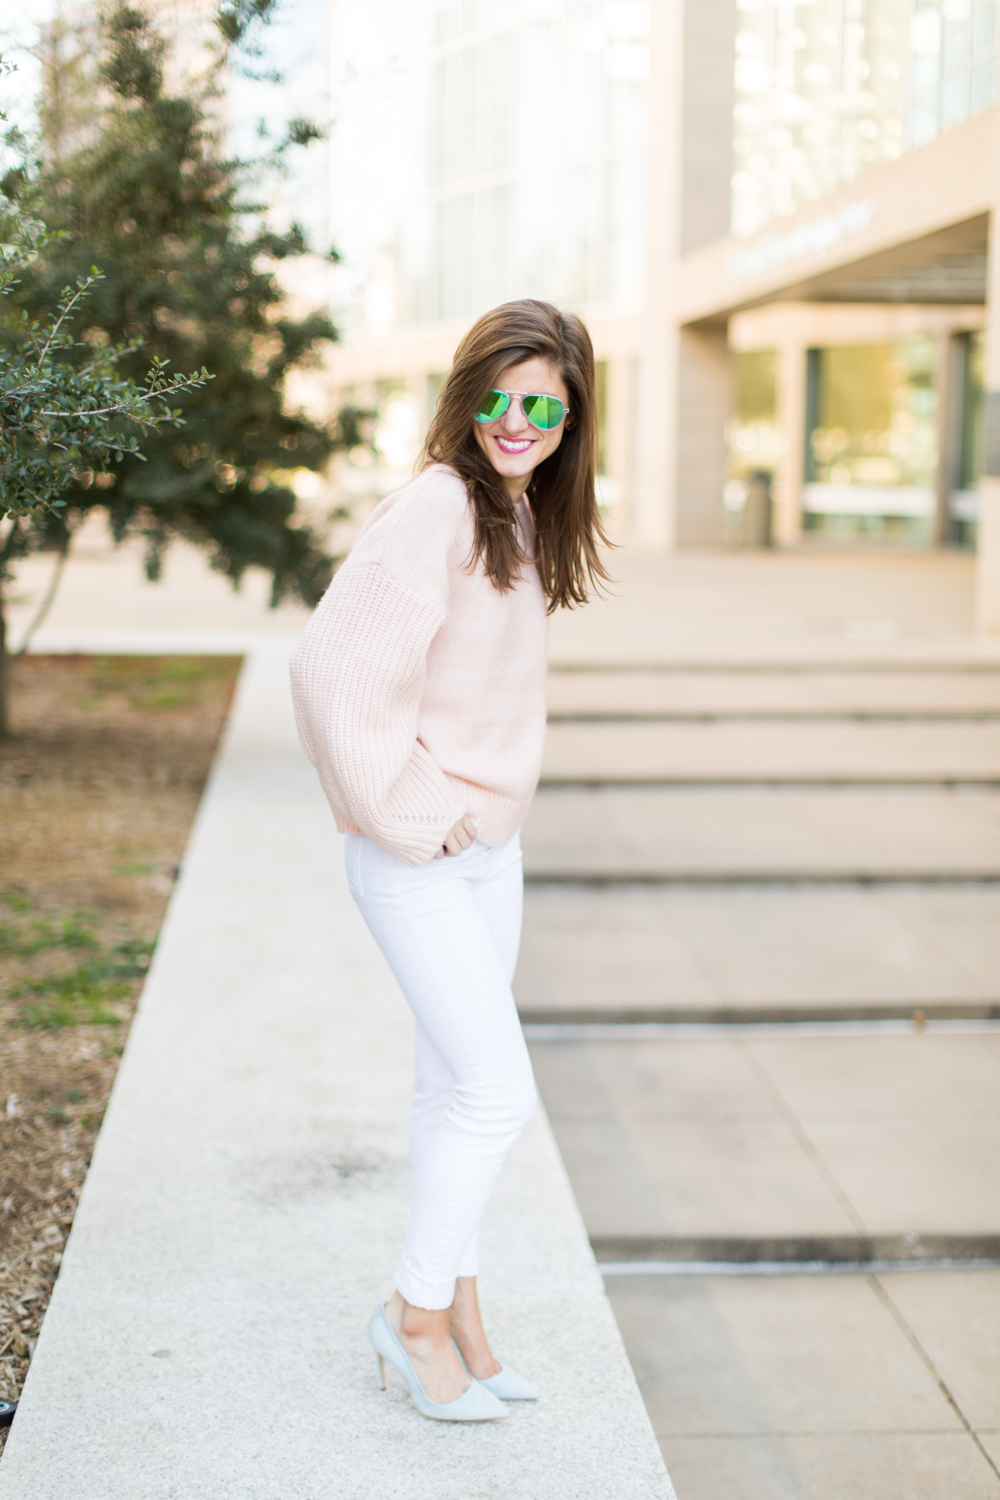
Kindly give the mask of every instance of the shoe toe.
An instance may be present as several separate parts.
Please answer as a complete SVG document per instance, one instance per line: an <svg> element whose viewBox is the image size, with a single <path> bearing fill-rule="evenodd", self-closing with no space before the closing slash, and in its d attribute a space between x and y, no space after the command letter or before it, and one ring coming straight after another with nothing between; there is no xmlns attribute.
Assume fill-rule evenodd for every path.
<svg viewBox="0 0 1000 1500"><path fill-rule="evenodd" d="M540 1394L529 1382L505 1365L497 1374L480 1382L492 1395L505 1400L537 1400Z"/></svg>
<svg viewBox="0 0 1000 1500"><path fill-rule="evenodd" d="M492 1420L505 1417L509 1414L502 1401L481 1383L473 1380L467 1390L455 1401L445 1404L430 1403L436 1407L433 1414L436 1418L446 1420L473 1421Z"/></svg>

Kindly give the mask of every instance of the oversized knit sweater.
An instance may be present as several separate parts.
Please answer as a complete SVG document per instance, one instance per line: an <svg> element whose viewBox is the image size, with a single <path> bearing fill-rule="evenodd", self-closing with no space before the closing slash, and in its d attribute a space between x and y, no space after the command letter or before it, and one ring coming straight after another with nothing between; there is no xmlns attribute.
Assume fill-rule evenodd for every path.
<svg viewBox="0 0 1000 1500"><path fill-rule="evenodd" d="M511 838L524 821L539 775L545 728L546 600L535 568L526 563L514 588L503 594L492 585L480 562L469 569L475 535L471 503L464 483L451 469L436 464L377 506L316 610L294 654L291 671L296 716L303 749L316 767L341 832L362 833L412 866L428 860L463 813L470 814L484 843L497 846ZM517 519L530 546L531 513L522 499Z"/></svg>

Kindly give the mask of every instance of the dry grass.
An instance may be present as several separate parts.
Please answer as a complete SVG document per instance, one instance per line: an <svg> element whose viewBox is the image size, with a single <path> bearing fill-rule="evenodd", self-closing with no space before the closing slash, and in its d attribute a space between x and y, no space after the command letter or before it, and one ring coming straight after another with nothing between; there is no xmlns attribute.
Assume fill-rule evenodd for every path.
<svg viewBox="0 0 1000 1500"><path fill-rule="evenodd" d="M240 662L232 658L27 657L11 664L13 737L0 743L0 1313L0 1395L17 1398L54 1282L130 1022L235 683Z"/></svg>

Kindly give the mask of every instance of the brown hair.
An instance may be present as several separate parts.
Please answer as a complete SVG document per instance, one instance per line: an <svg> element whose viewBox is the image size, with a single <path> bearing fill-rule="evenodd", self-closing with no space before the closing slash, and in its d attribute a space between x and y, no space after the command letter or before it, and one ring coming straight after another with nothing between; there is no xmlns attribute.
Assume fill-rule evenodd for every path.
<svg viewBox="0 0 1000 1500"><path fill-rule="evenodd" d="M532 472L526 493L535 525L535 563L550 609L586 603L590 589L607 577L597 547L607 541L598 514L595 487L598 446L598 419L593 348L581 318L542 301L527 299L505 303L481 317L461 341L428 432L419 467L438 462L451 466L466 483L475 512L475 539L470 568L482 558L485 572L501 593L512 588L526 559L519 538L513 502L501 478L476 443L472 417L506 368L536 357L557 366L569 392L569 412L560 446Z"/></svg>

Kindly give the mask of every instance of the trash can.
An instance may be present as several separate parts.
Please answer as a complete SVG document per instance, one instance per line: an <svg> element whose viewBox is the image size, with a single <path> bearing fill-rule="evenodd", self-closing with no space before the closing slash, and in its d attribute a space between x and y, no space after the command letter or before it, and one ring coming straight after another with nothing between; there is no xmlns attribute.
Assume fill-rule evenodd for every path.
<svg viewBox="0 0 1000 1500"><path fill-rule="evenodd" d="M746 495L743 512L743 545L747 547L768 547L772 545L771 510L771 487L772 475L767 471L756 471L748 476L746 483Z"/></svg>

